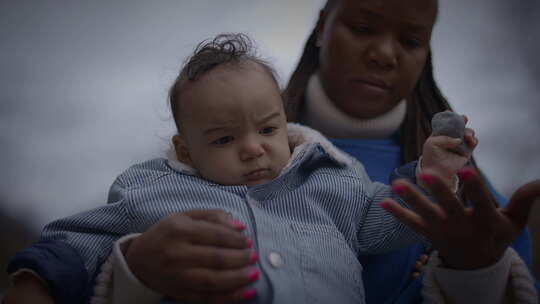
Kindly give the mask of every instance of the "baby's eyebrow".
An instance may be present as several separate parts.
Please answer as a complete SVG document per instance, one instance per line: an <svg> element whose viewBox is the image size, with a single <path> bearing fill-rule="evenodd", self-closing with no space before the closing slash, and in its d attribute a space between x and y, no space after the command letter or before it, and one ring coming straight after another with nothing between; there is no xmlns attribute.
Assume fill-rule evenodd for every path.
<svg viewBox="0 0 540 304"><path fill-rule="evenodd" d="M228 128L224 127L223 127L219 126L221 127L216 127L210 128L206 130L203 131L203 134L206 135L216 132L225 130Z"/></svg>
<svg viewBox="0 0 540 304"><path fill-rule="evenodd" d="M280 112L272 112L272 113L262 118L259 122L259 124L262 124L267 122L275 118L280 116L281 115Z"/></svg>

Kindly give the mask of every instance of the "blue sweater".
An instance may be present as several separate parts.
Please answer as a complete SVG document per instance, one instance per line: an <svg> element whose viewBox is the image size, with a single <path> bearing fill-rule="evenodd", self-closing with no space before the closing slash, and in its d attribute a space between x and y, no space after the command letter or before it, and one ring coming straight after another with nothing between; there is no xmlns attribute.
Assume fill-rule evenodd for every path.
<svg viewBox="0 0 540 304"><path fill-rule="evenodd" d="M366 296L366 303L374 304L391 303L421 303L421 277L412 280L412 274L415 262L426 250L425 246L419 243L412 246L384 254L376 255L366 255L360 256L360 261L363 266L363 278ZM401 149L397 137L383 139L331 139L334 145L358 159L364 166L368 174L373 181L388 183L389 177L395 168L400 167ZM531 246L529 232L525 230L512 246L520 255L527 265L531 268ZM488 184L498 203L502 206L506 206L507 200L502 196ZM540 292L540 284L536 283L536 288Z"/></svg>

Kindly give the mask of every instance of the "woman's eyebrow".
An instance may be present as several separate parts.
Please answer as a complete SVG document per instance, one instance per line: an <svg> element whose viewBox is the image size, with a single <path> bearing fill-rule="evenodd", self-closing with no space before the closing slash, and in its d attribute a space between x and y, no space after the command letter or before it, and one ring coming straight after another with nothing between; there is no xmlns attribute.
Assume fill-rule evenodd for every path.
<svg viewBox="0 0 540 304"><path fill-rule="evenodd" d="M383 17L383 15L375 11L364 8L358 8L357 11L362 14L366 15L373 18L379 18Z"/></svg>
<svg viewBox="0 0 540 304"><path fill-rule="evenodd" d="M406 29L416 32L429 32L430 28L429 26L424 25L416 23L409 22L405 23L404 24Z"/></svg>

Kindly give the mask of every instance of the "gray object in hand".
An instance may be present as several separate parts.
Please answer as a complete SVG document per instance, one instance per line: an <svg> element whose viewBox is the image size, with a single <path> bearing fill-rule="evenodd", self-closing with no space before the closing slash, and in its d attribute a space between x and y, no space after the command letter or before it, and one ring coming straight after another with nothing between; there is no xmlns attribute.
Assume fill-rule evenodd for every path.
<svg viewBox="0 0 540 304"><path fill-rule="evenodd" d="M451 111L443 111L445 112L440 112L434 115L432 119L432 135L435 136L442 135L450 137L463 139L461 145L456 148L455 152L462 155L468 153L469 149L466 144L464 139L465 129L465 120L463 116Z"/></svg>

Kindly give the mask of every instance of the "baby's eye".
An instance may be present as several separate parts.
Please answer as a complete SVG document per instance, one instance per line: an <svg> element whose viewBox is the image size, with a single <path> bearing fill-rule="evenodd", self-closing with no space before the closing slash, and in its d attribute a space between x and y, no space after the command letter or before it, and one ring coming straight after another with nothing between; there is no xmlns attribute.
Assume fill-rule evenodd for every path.
<svg viewBox="0 0 540 304"><path fill-rule="evenodd" d="M224 145L228 143L233 141L234 139L234 137L232 136L225 136L220 138L219 138L210 143L216 145Z"/></svg>
<svg viewBox="0 0 540 304"><path fill-rule="evenodd" d="M266 135L274 133L277 129L276 127L266 127L262 129L258 132L261 134L268 134Z"/></svg>

